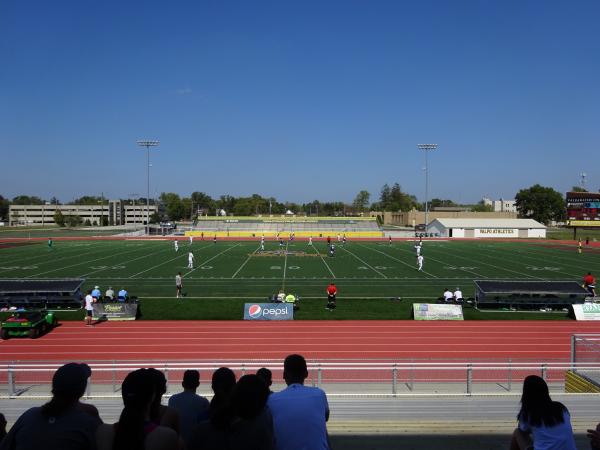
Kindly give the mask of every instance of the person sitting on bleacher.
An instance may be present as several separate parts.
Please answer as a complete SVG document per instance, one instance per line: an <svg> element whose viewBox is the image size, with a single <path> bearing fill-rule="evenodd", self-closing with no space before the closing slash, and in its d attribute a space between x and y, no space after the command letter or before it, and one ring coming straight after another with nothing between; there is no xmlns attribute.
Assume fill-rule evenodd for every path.
<svg viewBox="0 0 600 450"><path fill-rule="evenodd" d="M105 294L105 298L108 300L106 301L113 301L114 299L115 293L111 286L106 290Z"/></svg>
<svg viewBox="0 0 600 450"><path fill-rule="evenodd" d="M276 297L276 302L280 302L278 303L284 302L286 296L283 290L280 290Z"/></svg>
<svg viewBox="0 0 600 450"><path fill-rule="evenodd" d="M96 301L102 300L101 299L101 292L99 286L95 286L91 293L92 297L96 299Z"/></svg>
<svg viewBox="0 0 600 450"><path fill-rule="evenodd" d="M462 303L463 301L463 295L459 287L456 287L456 289L453 295L454 297L454 301L457 303Z"/></svg>
<svg viewBox="0 0 600 450"><path fill-rule="evenodd" d="M284 300L286 304L287 303L291 303L292 305L295 304L296 300L296 298L293 293L292 295L291 293L286 295Z"/></svg>
<svg viewBox="0 0 600 450"><path fill-rule="evenodd" d="M118 301L123 302L124 302L128 301L129 295L128 297L128 293L123 287L118 293Z"/></svg>
<svg viewBox="0 0 600 450"><path fill-rule="evenodd" d="M453 301L454 295L448 288L446 288L443 294L443 296L444 302L449 303Z"/></svg>

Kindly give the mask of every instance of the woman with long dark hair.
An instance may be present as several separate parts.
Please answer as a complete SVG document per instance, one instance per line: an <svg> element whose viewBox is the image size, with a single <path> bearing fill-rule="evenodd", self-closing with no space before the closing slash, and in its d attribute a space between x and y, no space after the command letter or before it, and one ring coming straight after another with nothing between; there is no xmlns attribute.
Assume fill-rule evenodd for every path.
<svg viewBox="0 0 600 450"><path fill-rule="evenodd" d="M180 448L180 443L176 432L172 429L155 424L150 418L152 405L156 394L154 379L149 369L139 369L128 374L122 384L122 395L124 407L119 419L119 422L113 425L104 425L99 428L97 434L97 450L176 450Z"/></svg>
<svg viewBox="0 0 600 450"><path fill-rule="evenodd" d="M552 401L549 394L549 390L545 380L538 376L530 375L524 379L521 408L517 416L518 422L518 428L514 431L511 443L511 450L524 450L528 449L539 450L576 450L568 409L560 402Z"/></svg>

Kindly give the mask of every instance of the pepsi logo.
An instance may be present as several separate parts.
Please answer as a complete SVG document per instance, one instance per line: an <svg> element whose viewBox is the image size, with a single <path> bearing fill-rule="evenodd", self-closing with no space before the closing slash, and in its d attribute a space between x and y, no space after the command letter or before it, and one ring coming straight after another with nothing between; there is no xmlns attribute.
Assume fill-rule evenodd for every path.
<svg viewBox="0 0 600 450"><path fill-rule="evenodd" d="M251 318L255 318L260 317L262 312L262 308L259 305L255 304L253 305L251 305L248 310L248 313Z"/></svg>

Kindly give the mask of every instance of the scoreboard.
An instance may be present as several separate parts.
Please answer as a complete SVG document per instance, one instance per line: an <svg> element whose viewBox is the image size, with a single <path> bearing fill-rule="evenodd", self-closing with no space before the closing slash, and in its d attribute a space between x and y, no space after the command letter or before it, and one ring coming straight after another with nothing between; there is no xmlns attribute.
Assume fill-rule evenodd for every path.
<svg viewBox="0 0 600 450"><path fill-rule="evenodd" d="M594 227L600 227L600 193L586 192L567 192L566 197L567 222L569 226Z"/></svg>

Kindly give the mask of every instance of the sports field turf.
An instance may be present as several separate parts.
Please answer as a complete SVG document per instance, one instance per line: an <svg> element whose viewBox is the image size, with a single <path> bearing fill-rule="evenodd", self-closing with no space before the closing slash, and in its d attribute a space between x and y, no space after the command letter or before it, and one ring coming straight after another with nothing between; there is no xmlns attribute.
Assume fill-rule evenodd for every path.
<svg viewBox="0 0 600 450"><path fill-rule="evenodd" d="M416 270L413 242L349 242L344 246L338 245L335 257L328 257L325 242L317 242L311 247L304 241L287 242L283 249L274 241L267 241L265 253L259 252L259 241L195 241L191 247L183 237L179 242L179 252L175 252L173 242L168 240L56 241L51 251L44 242L0 246L0 278L47 278L80 277L86 279L85 289L98 284L103 291L110 285L116 290L125 287L131 294L143 299L145 318L241 318L241 303L262 300L282 289L302 297L302 307L297 318L332 318L324 308L325 286L333 280L339 289L339 307L334 318L409 318L410 302L432 301L440 296L444 288L461 287L466 298L474 294L473 279L540 280L580 280L584 273L600 271L600 249L588 249L582 254L577 254L575 246L552 242L428 241L423 243L424 266L422 273ZM183 274L185 299L175 303L174 276L179 271ZM186 269L189 249L196 255L194 269ZM402 297L402 302L390 301L391 297ZM466 316L481 313L465 311ZM500 313L487 313L498 319Z"/></svg>

